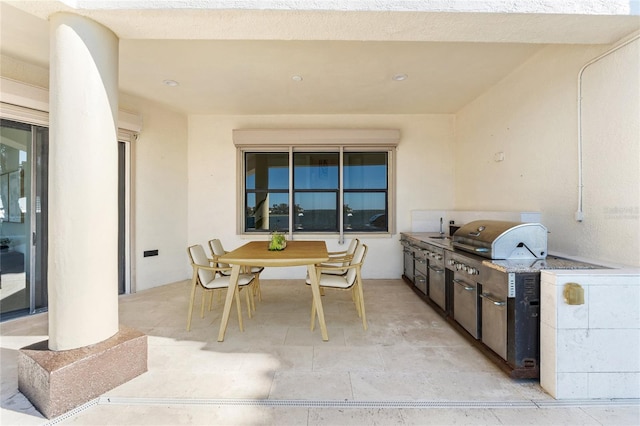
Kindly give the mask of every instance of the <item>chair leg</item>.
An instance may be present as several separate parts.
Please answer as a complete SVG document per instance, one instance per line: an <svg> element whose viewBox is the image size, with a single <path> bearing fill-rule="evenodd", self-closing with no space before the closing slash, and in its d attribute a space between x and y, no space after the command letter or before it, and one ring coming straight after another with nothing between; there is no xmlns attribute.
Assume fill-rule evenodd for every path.
<svg viewBox="0 0 640 426"><path fill-rule="evenodd" d="M195 272L192 281L192 287L190 301L188 312L187 331L190 331L191 322L193 310L195 295L197 284L197 276Z"/></svg>
<svg viewBox="0 0 640 426"><path fill-rule="evenodd" d="M249 314L251 319L251 311L255 312L256 308L255 302L254 291L254 287L255 283L251 283L247 289L247 299L250 300Z"/></svg>
<svg viewBox="0 0 640 426"><path fill-rule="evenodd" d="M208 310L210 311L212 310L213 298L216 291L214 290L210 290L209 293L209 303Z"/></svg>
<svg viewBox="0 0 640 426"><path fill-rule="evenodd" d="M260 280L260 273L255 273L254 276L253 292L254 296L257 296L259 301L262 301L261 291Z"/></svg>
<svg viewBox="0 0 640 426"><path fill-rule="evenodd" d="M357 283L351 288L351 292L352 300L356 308L359 317L361 318L361 313L359 297L357 289Z"/></svg>
<svg viewBox="0 0 640 426"><path fill-rule="evenodd" d="M201 298L201 318L204 318L205 302L205 298L207 291L203 289L203 290Z"/></svg>
<svg viewBox="0 0 640 426"><path fill-rule="evenodd" d="M315 299L314 301L312 297L311 321L310 330L313 331L314 331L315 327L316 311Z"/></svg>
<svg viewBox="0 0 640 426"><path fill-rule="evenodd" d="M241 304L239 294L239 290L236 290L235 295L236 302L238 315L239 325L241 331L243 332L244 330L242 318L241 308Z"/></svg>
<svg viewBox="0 0 640 426"><path fill-rule="evenodd" d="M364 302L362 280L359 274L358 275L356 281L360 309L363 326L365 332L368 328L366 317Z"/></svg>
<svg viewBox="0 0 640 426"><path fill-rule="evenodd" d="M253 302L253 294L252 289L250 286L247 288L242 290L246 293L245 295L247 306L248 314L249 318L252 318L252 306L253 304L253 310L255 310L255 306Z"/></svg>

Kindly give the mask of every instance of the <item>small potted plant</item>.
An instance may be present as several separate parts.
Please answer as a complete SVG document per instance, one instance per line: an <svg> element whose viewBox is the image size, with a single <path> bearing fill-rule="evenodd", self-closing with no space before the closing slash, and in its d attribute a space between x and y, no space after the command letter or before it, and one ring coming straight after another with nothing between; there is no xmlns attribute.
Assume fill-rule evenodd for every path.
<svg viewBox="0 0 640 426"><path fill-rule="evenodd" d="M280 232L276 231L271 234L271 238L269 243L268 250L273 251L281 251L285 249L287 244L285 234Z"/></svg>
<svg viewBox="0 0 640 426"><path fill-rule="evenodd" d="M9 250L11 243L11 239L6 237L1 237L0 240L0 251L5 252L6 252Z"/></svg>

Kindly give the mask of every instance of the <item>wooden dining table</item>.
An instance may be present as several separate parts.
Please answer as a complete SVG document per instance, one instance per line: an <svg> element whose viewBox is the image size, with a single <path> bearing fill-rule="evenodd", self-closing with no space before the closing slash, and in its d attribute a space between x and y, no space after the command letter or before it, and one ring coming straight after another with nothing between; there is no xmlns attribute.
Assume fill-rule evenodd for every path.
<svg viewBox="0 0 640 426"><path fill-rule="evenodd" d="M223 342L235 292L237 288L239 275L242 267L256 266L261 267L276 267L307 266L308 273L310 278L313 299L316 309L323 341L328 341L328 334L325 322L318 278L315 265L329 260L328 252L324 241L287 241L286 249L279 251L268 251L269 241L252 241L220 257L218 262L228 264L232 266L231 276L222 316L218 338L219 342ZM300 279L304 284L304 276Z"/></svg>

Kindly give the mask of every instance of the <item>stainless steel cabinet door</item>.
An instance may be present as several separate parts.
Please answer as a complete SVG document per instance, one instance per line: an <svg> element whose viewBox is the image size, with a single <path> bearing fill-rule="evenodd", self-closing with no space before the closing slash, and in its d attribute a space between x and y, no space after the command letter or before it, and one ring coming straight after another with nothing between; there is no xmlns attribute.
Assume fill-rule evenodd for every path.
<svg viewBox="0 0 640 426"><path fill-rule="evenodd" d="M446 309L445 277L444 269L429 265L429 298L444 310Z"/></svg>
<svg viewBox="0 0 640 426"><path fill-rule="evenodd" d="M482 341L497 354L504 359L507 360L507 301L503 300L488 292L483 292L481 296L482 300Z"/></svg>
<svg viewBox="0 0 640 426"><path fill-rule="evenodd" d="M454 319L463 327L475 338L479 339L479 327L477 303L477 289L476 285L467 282L458 278L453 278L453 287Z"/></svg>

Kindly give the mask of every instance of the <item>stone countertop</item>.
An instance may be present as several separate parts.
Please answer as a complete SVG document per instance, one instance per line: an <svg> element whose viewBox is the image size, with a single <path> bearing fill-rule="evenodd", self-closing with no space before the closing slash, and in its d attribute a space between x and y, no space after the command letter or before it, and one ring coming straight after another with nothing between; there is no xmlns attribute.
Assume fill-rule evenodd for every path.
<svg viewBox="0 0 640 426"><path fill-rule="evenodd" d="M444 238L440 238L441 234L437 232L415 232L411 233L401 233L401 235L406 236L421 242L428 243L437 247L438 247L453 251L452 241L448 234L444 233Z"/></svg>
<svg viewBox="0 0 640 426"><path fill-rule="evenodd" d="M582 270L605 269L611 269L608 267L556 256L550 255L543 259L531 259L525 260L521 259L511 260L489 260L483 261L483 265L505 272L514 272L518 273L527 272L538 272L542 270Z"/></svg>
<svg viewBox="0 0 640 426"><path fill-rule="evenodd" d="M612 269L608 267L552 255L548 255L545 259L525 259L503 260L494 260L486 259L482 261L484 266L504 272L524 273L531 272L539 272L542 270L575 270ZM401 233L401 235L451 251L458 252L453 248L451 238L446 234L444 239L434 238L442 236L436 232L410 232L408 233Z"/></svg>

